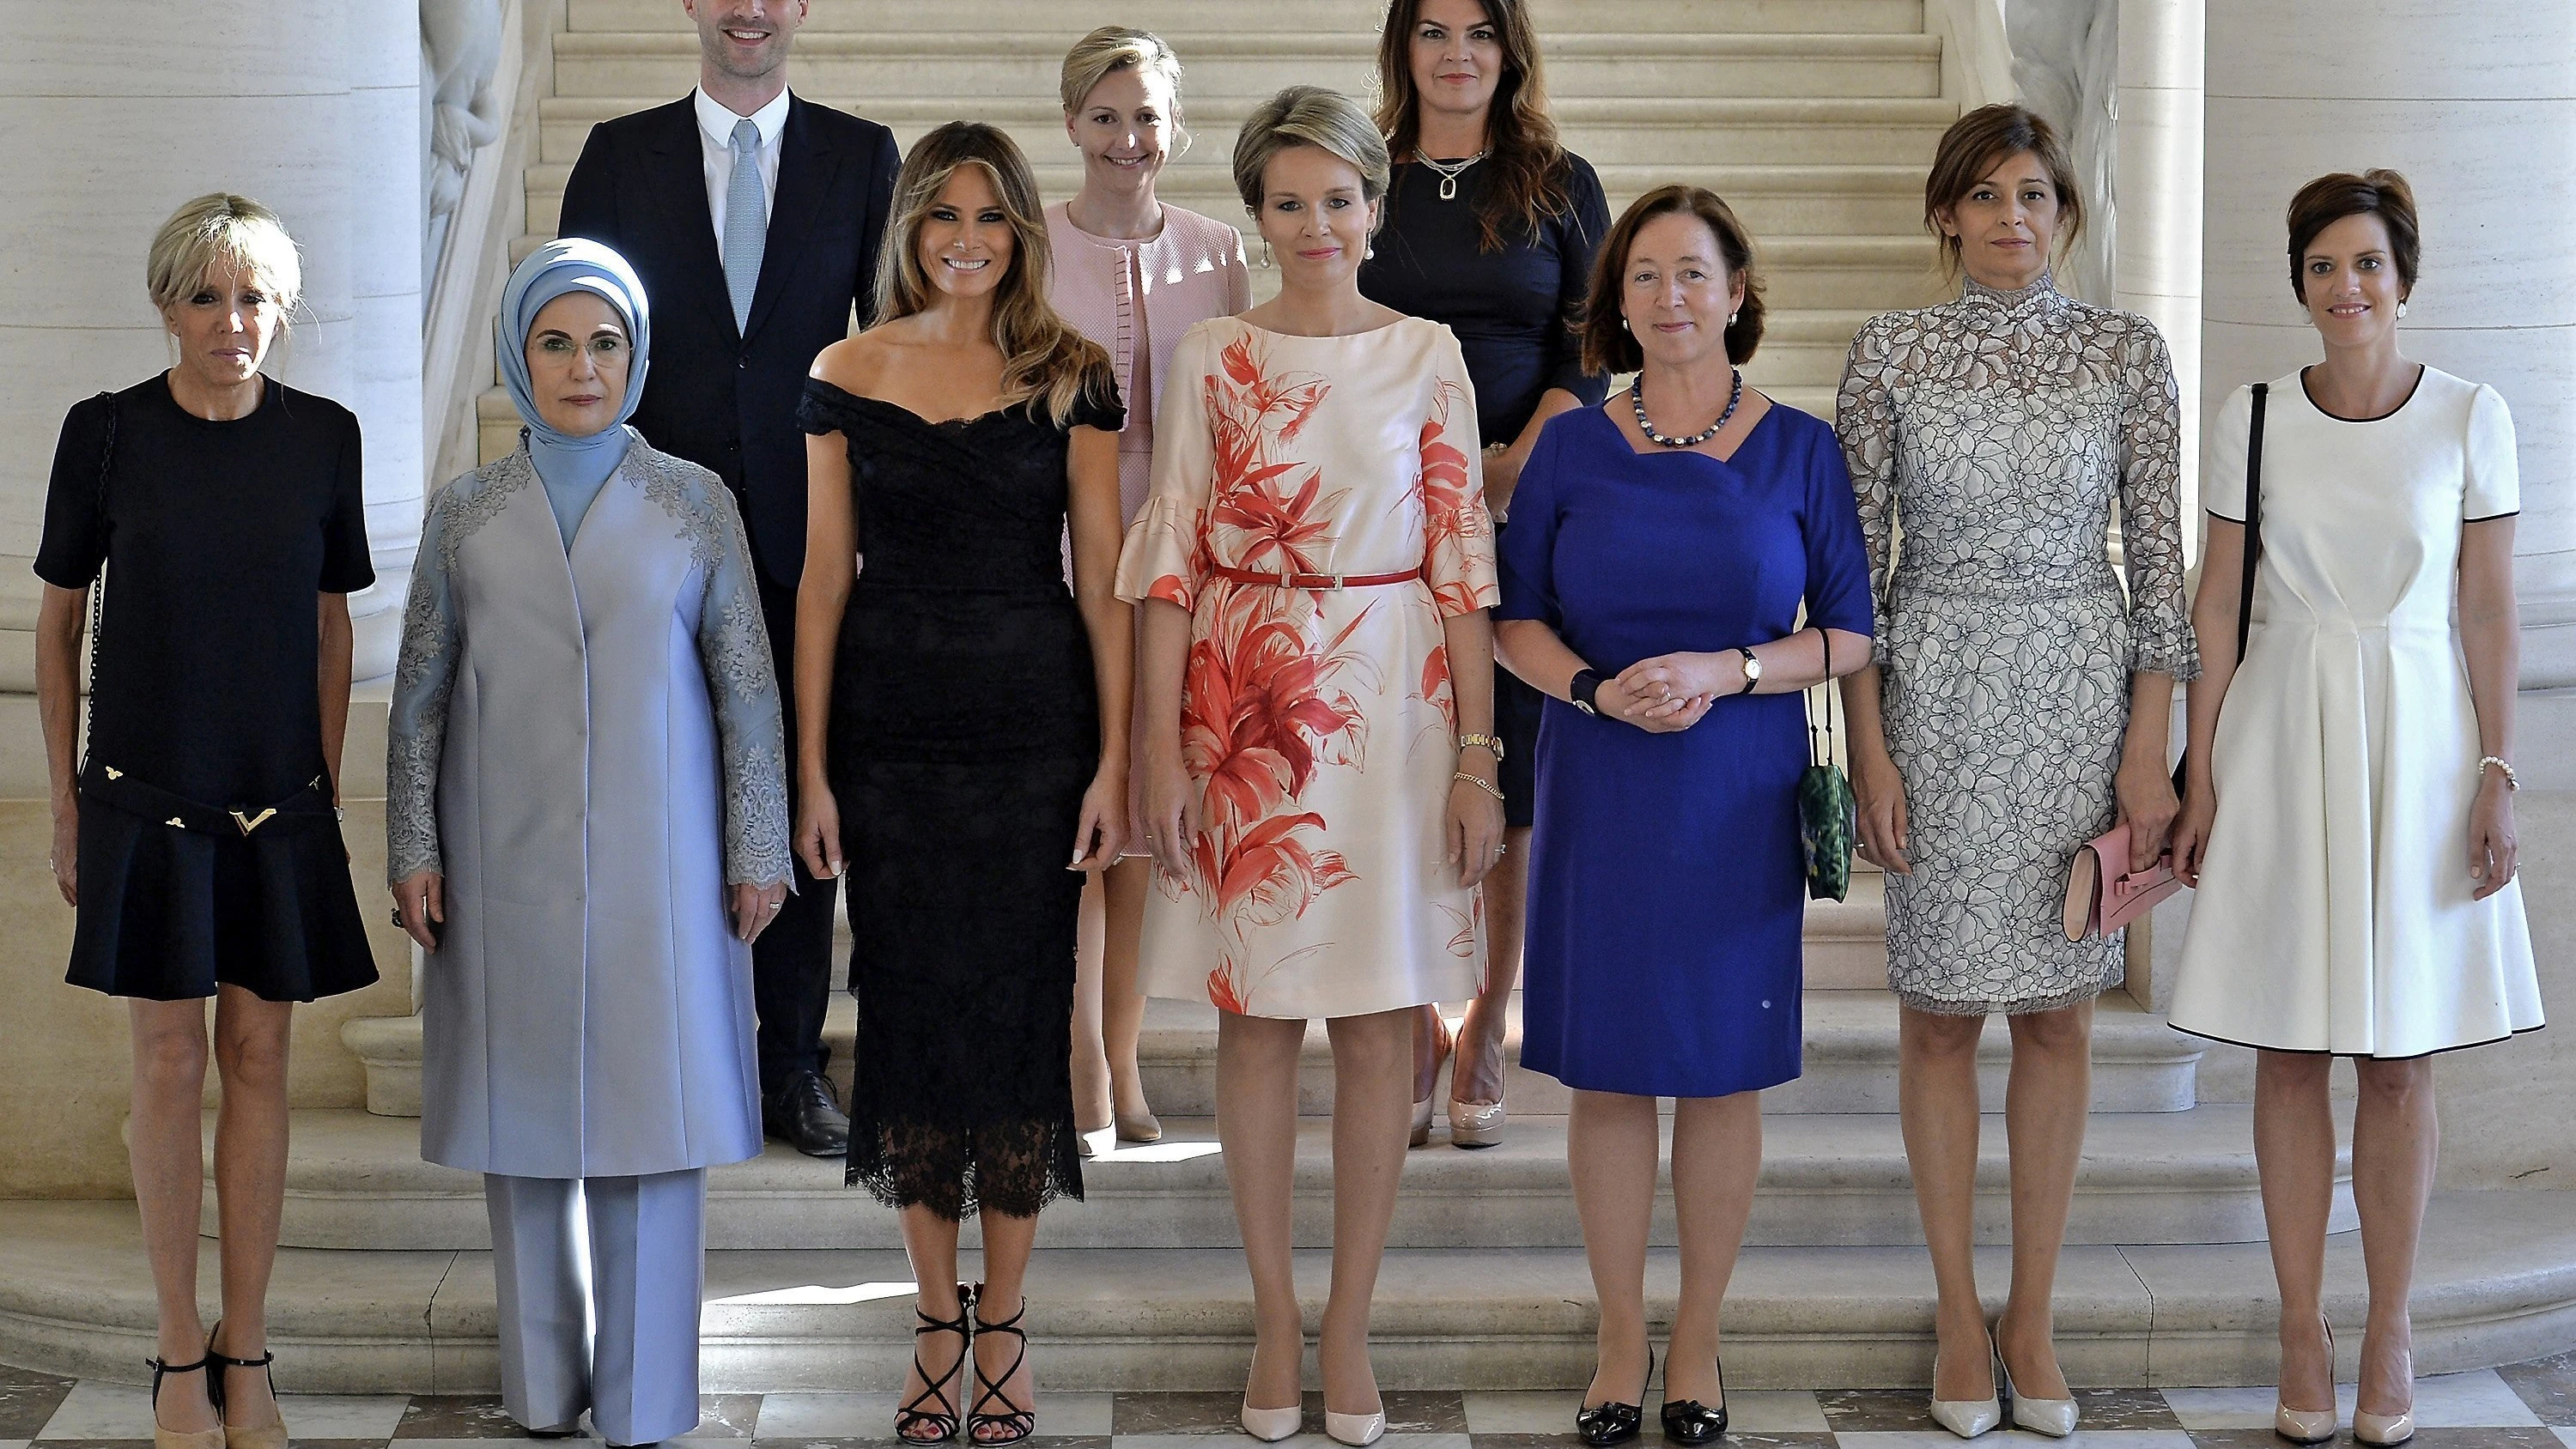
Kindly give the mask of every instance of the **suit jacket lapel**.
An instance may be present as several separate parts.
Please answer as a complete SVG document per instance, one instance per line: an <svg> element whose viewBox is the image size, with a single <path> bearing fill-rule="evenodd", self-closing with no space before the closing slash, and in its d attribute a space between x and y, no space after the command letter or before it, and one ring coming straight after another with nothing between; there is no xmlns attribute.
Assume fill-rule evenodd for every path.
<svg viewBox="0 0 2576 1449"><path fill-rule="evenodd" d="M772 311L822 208L829 202L841 157L819 139L808 115L808 103L793 95L782 136L780 166L760 273L745 335L756 334ZM711 233L712 223L704 212L701 198L701 230Z"/></svg>
<svg viewBox="0 0 2576 1449"><path fill-rule="evenodd" d="M651 148L660 161L656 191L663 214L664 233L675 238L678 256L687 276L700 282L688 289L730 335L736 330L705 186L704 157L691 96L670 108L671 122L656 137Z"/></svg>

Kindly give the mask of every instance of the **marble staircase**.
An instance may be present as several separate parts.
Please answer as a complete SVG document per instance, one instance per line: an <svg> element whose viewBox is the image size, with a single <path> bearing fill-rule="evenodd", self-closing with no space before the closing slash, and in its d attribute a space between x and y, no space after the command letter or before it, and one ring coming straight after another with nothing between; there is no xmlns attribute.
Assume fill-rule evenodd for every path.
<svg viewBox="0 0 2576 1449"><path fill-rule="evenodd" d="M1614 209L1652 186L1679 179L1711 186L1732 202L1756 236L1772 307L1769 337L1748 373L1778 400L1827 416L1849 338L1871 312L1925 301L1939 288L1920 226L1921 171L1959 103L1944 95L1941 43L1916 0L1537 0L1552 105L1568 145L1598 167ZM1256 100L1294 79L1329 84L1365 100L1372 88L1379 0L998 0L978 6L969 30L955 10L884 0L846 0L817 9L798 38L791 73L800 92L885 122L905 145L934 125L963 115L1005 126L1033 161L1044 196L1062 198L1079 182L1079 164L1063 134L1055 80L1065 45L1093 25L1113 21L1152 28L1172 42L1186 65L1184 113L1195 138L1167 171L1160 191L1171 202L1232 221L1243 215L1228 173L1236 129ZM593 123L683 94L695 80L696 43L676 7L653 0L570 0L525 187L527 226L520 255L553 233L564 182ZM477 403L486 458L514 445L518 420L497 390ZM1275 274L1256 269L1257 296L1275 288Z"/></svg>

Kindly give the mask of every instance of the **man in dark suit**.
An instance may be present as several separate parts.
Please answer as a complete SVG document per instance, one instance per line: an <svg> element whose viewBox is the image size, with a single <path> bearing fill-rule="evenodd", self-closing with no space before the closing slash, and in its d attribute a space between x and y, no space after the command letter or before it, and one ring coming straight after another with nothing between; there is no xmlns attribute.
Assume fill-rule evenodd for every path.
<svg viewBox="0 0 2576 1449"><path fill-rule="evenodd" d="M808 0L680 0L699 30L701 82L688 98L596 125L566 185L558 230L615 246L643 280L652 313L656 357L633 424L652 445L716 471L735 495L749 531L770 638L789 705L787 772L793 780L797 734L792 703L795 592L805 557L806 445L793 414L815 354L870 318L872 285L900 158L889 129L788 93L786 61ZM835 882L813 880L799 865L796 891L754 947L759 1063L768 1132L815 1156L845 1153L849 1126L825 1078L821 1030L828 993Z"/></svg>

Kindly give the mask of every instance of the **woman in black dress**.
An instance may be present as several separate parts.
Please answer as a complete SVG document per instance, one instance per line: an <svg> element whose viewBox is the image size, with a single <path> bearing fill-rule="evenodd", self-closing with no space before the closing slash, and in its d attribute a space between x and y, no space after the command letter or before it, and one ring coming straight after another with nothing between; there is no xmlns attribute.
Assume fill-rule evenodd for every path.
<svg viewBox="0 0 2576 1449"><path fill-rule="evenodd" d="M1515 482L1546 421L1563 412L1604 402L1607 379L1585 373L1574 328L1610 218L1601 184L1588 162L1560 146L1545 98L1539 49L1525 0L1395 0L1378 50L1378 120L1396 164L1382 228L1359 278L1363 294L1385 306L1447 324L1458 337L1476 394L1486 502L1497 525L1505 528ZM1462 1148L1494 1145L1503 1131L1503 1044L1522 943L1535 786L1532 771L1542 698L1498 665L1495 671L1495 710L1507 825L1505 854L1485 880L1488 953L1483 989L1459 1027L1449 1109L1452 1141ZM1417 1030L1413 1144L1427 1142L1438 1064L1451 1045L1437 1009L1425 1008Z"/></svg>
<svg viewBox="0 0 2576 1449"><path fill-rule="evenodd" d="M1121 539L1116 436L1124 419L1108 354L1056 317L1044 300L1048 238L1034 182L1019 149L995 127L952 122L916 142L897 181L895 222L879 268L876 326L821 353L799 410L809 437L809 543L797 619L798 850L816 876L849 872L859 1019L848 1175L900 1211L923 1330L895 1432L917 1443L953 1436L963 1406L972 1443L1012 1444L1034 1432L1020 1285L1044 1202L1082 1193L1068 1059L1081 876L1117 861L1126 819L1132 613L1111 592ZM959 1222L981 1208L984 1284L955 1283ZM971 1321L975 1383L971 1406L955 1385ZM1060 543L1070 522L1074 591L1066 594Z"/></svg>
<svg viewBox="0 0 2576 1449"><path fill-rule="evenodd" d="M54 876L78 916L68 981L128 1000L134 1045L129 1156L159 1303L155 1438L166 1449L279 1448L287 1441L265 1372L237 1372L211 1384L198 1370L265 1367L264 1301L282 1205L288 1122L285 1073L293 1003L355 990L376 980L335 815L351 670L348 594L371 585L356 419L337 403L270 381L258 369L298 298L296 247L272 212L247 198L217 193L188 202L160 229L147 258L147 284L178 354L168 372L70 409L54 463L36 572L45 583L38 630L38 690L51 784ZM223 1314L211 1339L196 1308L206 997L217 998L213 1052L223 1082L215 1155ZM91 719L84 752L79 725L79 639L91 584L107 573L93 655Z"/></svg>

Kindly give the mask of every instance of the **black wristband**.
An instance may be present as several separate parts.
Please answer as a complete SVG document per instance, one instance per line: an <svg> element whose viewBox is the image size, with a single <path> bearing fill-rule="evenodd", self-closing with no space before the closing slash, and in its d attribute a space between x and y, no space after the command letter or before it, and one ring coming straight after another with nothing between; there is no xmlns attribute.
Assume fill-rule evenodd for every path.
<svg viewBox="0 0 2576 1449"><path fill-rule="evenodd" d="M1602 678L1593 669L1586 667L1577 670L1571 678L1569 685L1569 696L1572 703L1588 715L1597 715L1596 693Z"/></svg>

